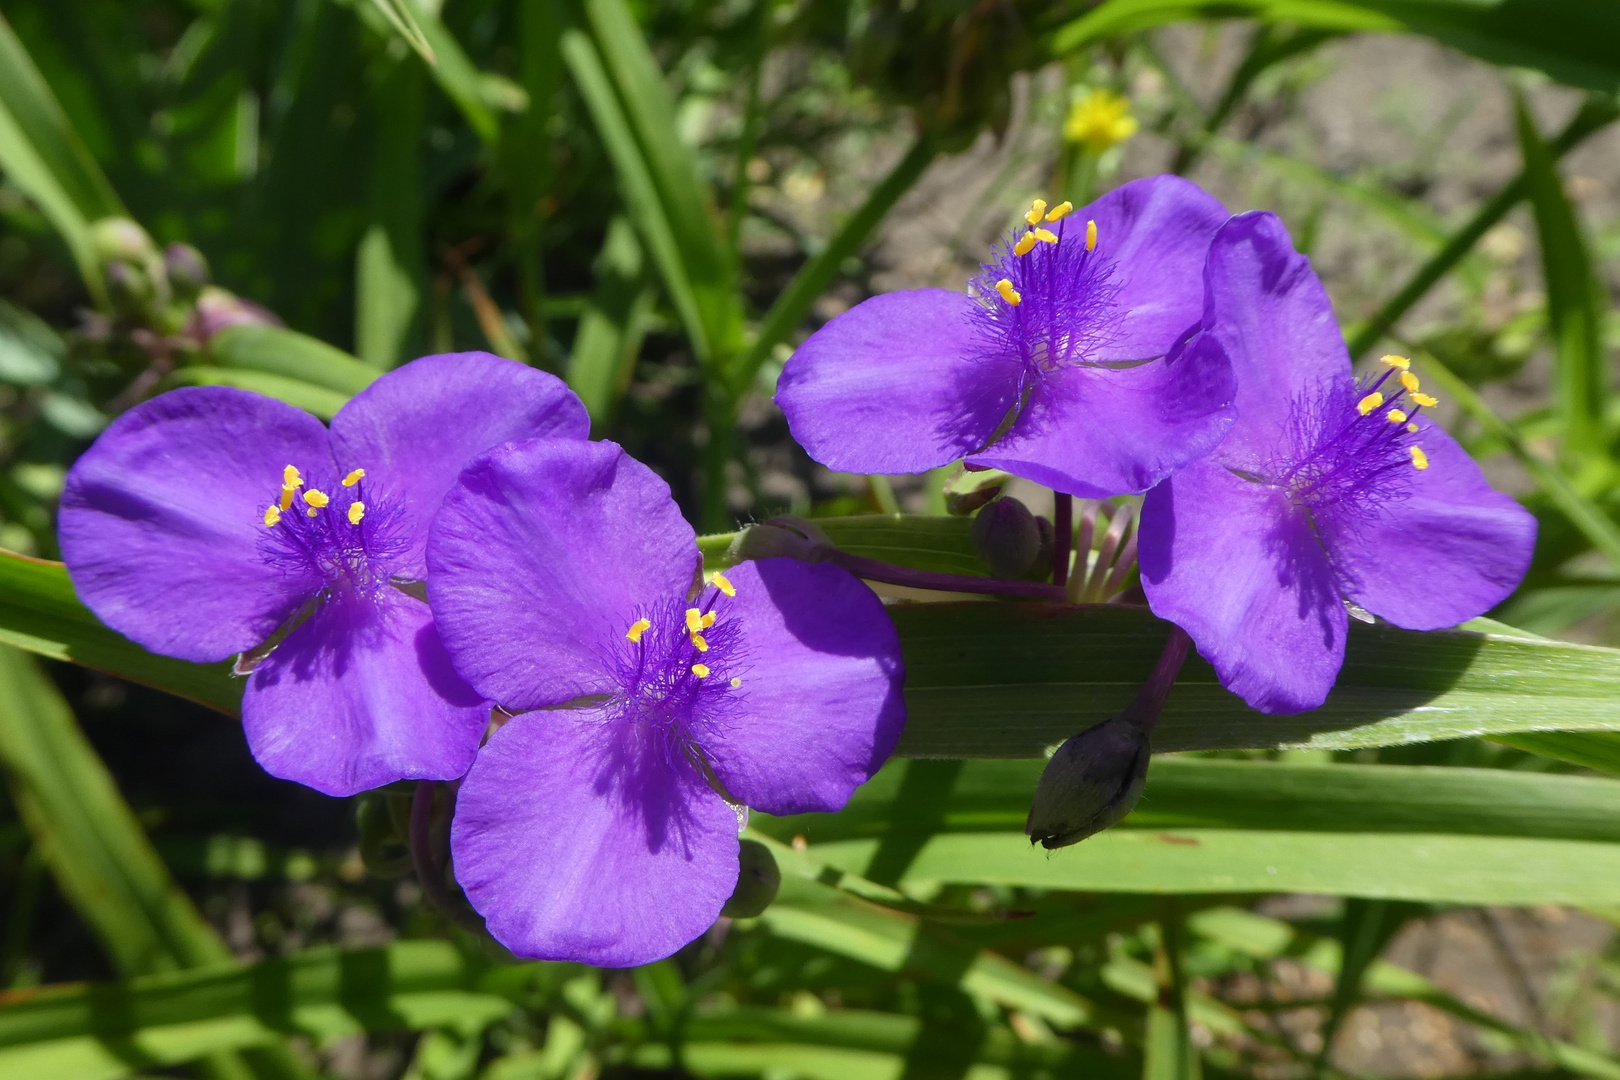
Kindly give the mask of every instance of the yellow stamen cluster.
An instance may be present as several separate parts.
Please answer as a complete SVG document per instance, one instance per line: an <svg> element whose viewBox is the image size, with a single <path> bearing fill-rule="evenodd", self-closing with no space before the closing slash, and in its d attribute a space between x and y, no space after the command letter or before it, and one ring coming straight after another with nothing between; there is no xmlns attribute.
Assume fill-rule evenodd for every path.
<svg viewBox="0 0 1620 1080"><path fill-rule="evenodd" d="M264 525L268 527L272 527L279 523L281 516L281 509L277 506L273 504L265 510L263 519Z"/></svg>
<svg viewBox="0 0 1620 1080"><path fill-rule="evenodd" d="M318 489L311 488L303 494L303 498L306 504L315 509L322 509L329 505L330 497Z"/></svg>
<svg viewBox="0 0 1620 1080"><path fill-rule="evenodd" d="M711 669L707 665L700 663L695 663L690 667L691 673L700 678L705 678L711 673Z"/></svg>
<svg viewBox="0 0 1620 1080"><path fill-rule="evenodd" d="M1065 217L1072 212L1074 208L1072 202L1065 200L1059 204L1046 214L1045 219L1049 223L1058 221Z"/></svg>
<svg viewBox="0 0 1620 1080"><path fill-rule="evenodd" d="M1409 414L1397 408L1393 408L1385 415L1389 422L1397 424L1406 422Z"/></svg>
<svg viewBox="0 0 1620 1080"><path fill-rule="evenodd" d="M1410 395L1415 403L1423 407L1431 408L1438 405L1438 399L1427 394L1414 391Z"/></svg>
<svg viewBox="0 0 1620 1080"><path fill-rule="evenodd" d="M1426 470L1429 466L1428 457L1421 447L1413 445L1409 448L1413 466L1420 470Z"/></svg>
<svg viewBox="0 0 1620 1080"><path fill-rule="evenodd" d="M347 512L347 519L353 525L358 525L363 518L366 508L363 502L357 501L351 504Z"/></svg>
<svg viewBox="0 0 1620 1080"><path fill-rule="evenodd" d="M1088 252L1095 250L1098 237L1098 230L1094 220L1087 220L1085 247Z"/></svg>
<svg viewBox="0 0 1620 1080"><path fill-rule="evenodd" d="M1030 231L1025 233L1015 244L1013 248L1013 252L1015 256L1023 256L1032 251L1037 241L1034 232Z"/></svg>
<svg viewBox="0 0 1620 1080"><path fill-rule="evenodd" d="M1409 370L1411 362L1409 358L1393 354L1387 354L1382 357L1380 362L1390 367L1402 370L1403 372Z"/></svg>
<svg viewBox="0 0 1620 1080"><path fill-rule="evenodd" d="M1065 201L1048 212L1046 202L1038 198L1032 201L1030 210L1024 215L1024 219L1031 228L1018 239L1012 249L1015 256L1023 256L1032 251L1037 243L1057 244L1060 240L1056 233L1040 226L1041 222L1056 222L1073 211L1072 203ZM1016 305L1019 301L1008 297L1009 291L1014 298L1019 295L1012 289L1010 281L1004 279L997 285L997 289L1010 304Z"/></svg>
<svg viewBox="0 0 1620 1080"><path fill-rule="evenodd" d="M1373 391L1365 396L1358 402L1356 407L1360 415L1366 416L1383 404L1385 399L1381 391Z"/></svg>
<svg viewBox="0 0 1620 1080"><path fill-rule="evenodd" d="M1010 279L1003 278L997 282L995 288L1003 300L1010 306L1018 306L1021 302L1021 294L1014 288Z"/></svg>
<svg viewBox="0 0 1620 1080"><path fill-rule="evenodd" d="M1025 221L1031 226L1038 225L1047 209L1047 204L1044 199L1037 198L1032 201L1031 209L1024 215Z"/></svg>
<svg viewBox="0 0 1620 1080"><path fill-rule="evenodd" d="M695 606L685 609L683 617L686 631L692 644L699 653L707 653L711 647L701 632L715 625L718 617L714 611L705 612ZM651 621L644 617L636 620L628 629L626 637L631 643L640 643L646 631L652 627ZM735 587L722 573L716 572L710 578L712 585L728 598L736 597ZM700 662L691 665L690 672L700 679L708 677L712 669ZM731 688L741 687L741 678L730 679Z"/></svg>
<svg viewBox="0 0 1620 1080"><path fill-rule="evenodd" d="M720 572L715 572L710 579L712 585L720 590L726 597L731 598L735 597L736 593L735 588L729 580Z"/></svg>
<svg viewBox="0 0 1620 1080"><path fill-rule="evenodd" d="M639 643L645 631L651 628L651 622L645 618L640 618L633 623L626 634L626 638L633 643Z"/></svg>
<svg viewBox="0 0 1620 1080"><path fill-rule="evenodd" d="M343 487L353 487L366 475L366 471L362 468L357 468L350 472L341 482Z"/></svg>

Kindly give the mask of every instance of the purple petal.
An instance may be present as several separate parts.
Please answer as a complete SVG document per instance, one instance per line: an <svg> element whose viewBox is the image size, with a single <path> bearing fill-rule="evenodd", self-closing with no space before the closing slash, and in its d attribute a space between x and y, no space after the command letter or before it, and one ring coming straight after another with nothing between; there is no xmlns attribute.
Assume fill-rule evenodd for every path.
<svg viewBox="0 0 1620 1080"><path fill-rule="evenodd" d="M962 294L938 288L887 293L867 300L830 321L803 343L783 368L776 397L794 436L813 459L833 469L864 473L917 473L956 460L985 445L1018 398L1019 362L986 360L973 316L975 302Z"/></svg>
<svg viewBox="0 0 1620 1080"><path fill-rule="evenodd" d="M1218 456L1247 466L1261 464L1289 446L1291 416L1350 380L1350 359L1325 290L1304 256L1295 252L1285 228L1273 214L1252 211L1235 217L1221 229L1211 246L1205 271L1208 299L1203 325L1225 350L1236 378L1238 418Z"/></svg>
<svg viewBox="0 0 1620 1080"><path fill-rule="evenodd" d="M715 612L722 620L739 619L746 657L736 711L702 738L702 748L729 794L749 806L775 815L836 810L889 758L899 737L906 713L901 693L904 671L897 633L879 598L855 577L834 566L775 559L742 564L726 572L737 594L716 604Z"/></svg>
<svg viewBox="0 0 1620 1080"><path fill-rule="evenodd" d="M1107 348L1088 357L1094 362L1143 360L1164 355L1202 315L1205 300L1202 273L1211 240L1229 215L1219 201L1192 182L1169 174L1128 182L1074 213L1074 221L1094 220L1098 228L1097 251L1115 264L1117 291L1114 304L1122 319Z"/></svg>
<svg viewBox="0 0 1620 1080"><path fill-rule="evenodd" d="M554 705L611 688L602 641L624 636L641 606L686 596L699 563L694 534L679 512L664 481L612 443L543 439L500 447L474 462L444 501L428 543L429 596L440 631L458 670L479 690L513 711Z"/></svg>
<svg viewBox="0 0 1620 1080"><path fill-rule="evenodd" d="M1489 611L1513 592L1529 567L1536 535L1536 520L1513 499L1491 488L1475 462L1438 426L1426 423L1417 440L1430 461L1427 470L1406 469L1396 482L1410 492L1403 498L1398 493L1374 503L1343 504L1318 514L1319 526L1345 594L1365 609L1401 627L1423 631L1453 626Z"/></svg>
<svg viewBox="0 0 1620 1080"><path fill-rule="evenodd" d="M258 667L248 683L243 702L243 726L255 758L269 773L335 796L347 796L402 779L455 779L470 766L489 719L490 705L455 674L424 603L387 588L374 601L332 600L296 630Z"/></svg>
<svg viewBox="0 0 1620 1080"><path fill-rule="evenodd" d="M1340 592L1305 511L1293 506L1280 489L1242 479L1206 459L1190 466L1148 493L1143 510L1139 554L1143 586L1154 613L1184 628L1219 675L1223 685L1262 712L1301 712L1322 705L1342 665L1347 619Z"/></svg>
<svg viewBox="0 0 1620 1080"><path fill-rule="evenodd" d="M455 875L494 937L518 956L618 967L647 963L666 957L703 933L713 923L735 886L738 872L738 822L733 812L679 753L666 757L661 741L639 728L608 724L592 709L519 715L502 727L482 750L460 789L451 837Z"/></svg>
<svg viewBox="0 0 1620 1080"><path fill-rule="evenodd" d="M1002 469L1059 491L1093 499L1145 490L1181 466L1212 451L1233 422L1234 379L1225 356L1218 345L1200 333L1186 347L1178 347L1164 360L1119 370L1073 367L1050 376L1035 392L1007 434L972 460L977 465Z"/></svg>
<svg viewBox="0 0 1620 1080"><path fill-rule="evenodd" d="M398 495L405 504L402 532L413 540L399 572L420 576L424 569L423 550L432 516L462 470L474 457L501 443L538 437L588 438L590 418L579 399L556 376L487 353L471 352L421 357L383 376L341 408L332 421L332 450L343 471L364 467L368 486Z"/></svg>
<svg viewBox="0 0 1620 1080"><path fill-rule="evenodd" d="M59 534L63 557L80 598L110 627L152 651L197 662L217 661L263 642L320 584L291 577L265 563L257 554L264 511L279 495L284 466L294 464L306 471L332 468L326 428L310 414L266 397L232 387L181 388L132 408L117 419L68 472L61 502Z"/></svg>

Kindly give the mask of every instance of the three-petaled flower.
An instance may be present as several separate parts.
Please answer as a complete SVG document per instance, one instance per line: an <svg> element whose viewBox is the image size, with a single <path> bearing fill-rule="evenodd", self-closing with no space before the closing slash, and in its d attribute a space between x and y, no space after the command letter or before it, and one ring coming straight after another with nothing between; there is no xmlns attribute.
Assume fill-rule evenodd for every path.
<svg viewBox="0 0 1620 1080"><path fill-rule="evenodd" d="M1535 519L1511 498L1492 489L1467 452L1421 411L1435 405L1404 357L1386 357L1384 372L1372 383L1358 383L1324 288L1275 215L1255 211L1233 218L1217 235L1208 254L1206 310L1198 338L1225 352L1238 376L1238 420L1217 449L1150 492L1143 507L1139 554L1144 589L1154 613L1185 628L1227 687L1264 712L1293 712L1322 705L1344 660L1347 600L1403 628L1425 630L1454 626L1497 605L1513 591L1528 567L1535 539Z"/></svg>
<svg viewBox="0 0 1620 1080"><path fill-rule="evenodd" d="M1210 239L1228 215L1215 199L1185 179L1163 176L1129 182L1080 211L1037 201L1026 216L1027 227L1010 237L963 294L937 288L877 295L833 319L802 344L783 369L776 396L794 435L814 459L837 470L866 473L919 472L964 458L1085 498L1144 491L1175 469L1211 450L1233 419L1231 370L1219 351L1184 341L1203 311L1201 272Z"/></svg>
<svg viewBox="0 0 1620 1080"><path fill-rule="evenodd" d="M613 444L540 439L495 449L468 468L434 523L428 550L430 604L455 666L479 692L515 714L488 740L459 789L451 845L456 877L496 938L518 955L626 967L673 953L711 925L737 883L741 807L780 813L838 810L894 749L904 719L898 635L876 595L842 569L781 559L744 563L703 583L695 538L660 479Z"/></svg>
<svg viewBox="0 0 1620 1080"><path fill-rule="evenodd" d="M429 522L466 462L497 443L539 435L585 439L589 420L578 399L557 378L487 353L425 357L382 376L337 412L329 430L310 414L273 399L230 387L185 388L161 395L121 415L69 471L60 508L60 540L65 563L80 597L104 622L152 651L201 663L241 654L237 670L250 673L243 700L244 729L254 755L268 772L340 796L405 778L454 779L469 766L488 721L489 703L455 674L419 592Z"/></svg>

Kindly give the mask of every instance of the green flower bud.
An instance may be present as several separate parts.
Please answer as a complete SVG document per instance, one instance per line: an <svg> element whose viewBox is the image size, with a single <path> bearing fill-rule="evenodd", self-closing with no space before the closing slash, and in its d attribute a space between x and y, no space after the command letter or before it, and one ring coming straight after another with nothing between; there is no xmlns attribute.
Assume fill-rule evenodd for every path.
<svg viewBox="0 0 1620 1080"><path fill-rule="evenodd" d="M157 250L151 238L139 224L126 218L111 217L100 219L91 224L89 230L93 248L98 258L105 263L120 261L138 265L142 265L157 257Z"/></svg>
<svg viewBox="0 0 1620 1080"><path fill-rule="evenodd" d="M748 918L761 914L774 899L780 886L780 872L773 855L766 846L756 840L744 839L740 841L738 883L732 895L722 909L722 915L734 918Z"/></svg>
<svg viewBox="0 0 1620 1080"><path fill-rule="evenodd" d="M1001 497L982 509L972 522L971 534L976 551L993 576L1004 578L1021 578L1031 571L1040 553L1042 536L1036 517L1019 500Z"/></svg>
<svg viewBox="0 0 1620 1080"><path fill-rule="evenodd" d="M188 301L195 298L203 288L209 284L210 274L207 261L200 251L190 245L182 243L172 243L165 249L164 259L167 276L177 299Z"/></svg>
<svg viewBox="0 0 1620 1080"><path fill-rule="evenodd" d="M1123 715L1091 727L1066 740L1049 761L1039 781L1025 828L1032 841L1050 850L1076 843L1119 822L1133 809L1141 795L1150 757L1149 736L1140 724Z"/></svg>
<svg viewBox="0 0 1620 1080"><path fill-rule="evenodd" d="M411 855L408 844L409 795L381 789L362 793L356 800L356 817L359 835L359 854L368 872L380 878L399 878L411 869Z"/></svg>
<svg viewBox="0 0 1620 1080"><path fill-rule="evenodd" d="M735 562L783 557L809 562L823 562L835 546L819 527L806 520L794 517L780 517L746 528L732 543L729 554Z"/></svg>

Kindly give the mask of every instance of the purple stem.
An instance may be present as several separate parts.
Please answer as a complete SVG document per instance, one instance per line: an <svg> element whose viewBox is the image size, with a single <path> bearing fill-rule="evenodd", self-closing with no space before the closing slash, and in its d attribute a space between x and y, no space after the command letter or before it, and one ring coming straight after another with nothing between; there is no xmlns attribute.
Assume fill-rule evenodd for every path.
<svg viewBox="0 0 1620 1080"><path fill-rule="evenodd" d="M1170 634L1152 672L1135 698L1122 714L1145 733L1151 732L1157 722L1169 692L1178 675L1189 650L1190 638L1179 626L1172 624Z"/></svg>
<svg viewBox="0 0 1620 1080"><path fill-rule="evenodd" d="M1062 602L1067 599L1064 588L1059 585L924 571L903 567L833 549L825 552L824 560L864 579L924 590L1018 597Z"/></svg>
<svg viewBox="0 0 1620 1080"><path fill-rule="evenodd" d="M1068 582L1071 552L1074 537L1073 514L1073 497L1066 493L1054 493L1054 538L1052 583L1059 588L1065 587Z"/></svg>

